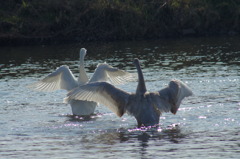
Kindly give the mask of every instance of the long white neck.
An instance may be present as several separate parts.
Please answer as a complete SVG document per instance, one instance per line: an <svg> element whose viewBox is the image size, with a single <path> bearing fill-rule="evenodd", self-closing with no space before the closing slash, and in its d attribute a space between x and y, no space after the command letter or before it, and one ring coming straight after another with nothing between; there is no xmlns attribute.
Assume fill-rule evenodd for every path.
<svg viewBox="0 0 240 159"><path fill-rule="evenodd" d="M86 54L86 49L82 48L80 51L80 58L79 73L78 82L79 84L83 84L87 83L89 79L88 79L84 66L84 57Z"/></svg>
<svg viewBox="0 0 240 159"><path fill-rule="evenodd" d="M139 63L138 59L135 59L134 63L137 69L138 75L138 84L137 88L136 93L137 94L143 95L147 90L145 84L144 77Z"/></svg>

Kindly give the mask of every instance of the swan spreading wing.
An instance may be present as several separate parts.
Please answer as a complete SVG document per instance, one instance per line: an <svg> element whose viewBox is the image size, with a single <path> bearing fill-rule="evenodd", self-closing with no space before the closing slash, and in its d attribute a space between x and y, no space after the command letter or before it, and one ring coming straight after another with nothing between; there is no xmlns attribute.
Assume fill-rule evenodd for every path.
<svg viewBox="0 0 240 159"><path fill-rule="evenodd" d="M100 63L102 64L98 64L97 68L96 68L94 73L92 77L89 82L89 83L94 82L103 82L108 81L115 85L116 84L123 84L134 79L134 78L133 74L129 73L119 69L115 68L114 68L106 63Z"/></svg>
<svg viewBox="0 0 240 159"><path fill-rule="evenodd" d="M103 64L99 64L95 70L93 77L89 80L86 73L84 66L84 58L86 55L87 50L85 48L81 48L80 51L80 57L79 74L78 79L75 78L68 66L63 65L58 68L52 73L50 74L46 77L39 81L29 85L27 87L37 91L42 91L49 92L61 89L67 90L68 92L75 88L76 88L81 85L85 84L89 82L103 82L105 81L110 82L113 84L122 84L128 81L135 79L135 77L130 73L114 68L111 66L105 63ZM73 99L75 100L69 100L69 104L71 105L73 114L76 115L88 115L94 113L95 108L97 104L97 103L93 102L77 100ZM120 115L119 111L114 111L116 112Z"/></svg>
<svg viewBox="0 0 240 159"><path fill-rule="evenodd" d="M65 103L68 103L69 100L74 99L80 100L93 101L102 104L106 106L117 115L120 117L124 114L125 110L125 107L128 101L128 98L130 94L122 90L117 88L110 84L106 82L94 82L96 83L91 83L84 85L78 87L69 92L64 100Z"/></svg>
<svg viewBox="0 0 240 159"><path fill-rule="evenodd" d="M75 77L72 73L68 66L64 65L56 69L57 70L47 76L41 80L32 84L28 85L28 87L33 89L34 90L39 91L43 91L50 92L61 89L67 90L69 91L74 88L78 86L78 83Z"/></svg>

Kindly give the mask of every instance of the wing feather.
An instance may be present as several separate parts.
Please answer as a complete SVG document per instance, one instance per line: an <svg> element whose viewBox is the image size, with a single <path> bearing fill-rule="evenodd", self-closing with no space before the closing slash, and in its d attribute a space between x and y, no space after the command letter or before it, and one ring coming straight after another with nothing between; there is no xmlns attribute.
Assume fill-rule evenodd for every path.
<svg viewBox="0 0 240 159"><path fill-rule="evenodd" d="M28 87L34 90L40 91L44 91L49 92L61 89L67 90L69 91L74 88L78 86L77 80L76 79L69 68L65 65L58 67L54 72L50 74L46 77L39 81L32 84L28 85Z"/></svg>
<svg viewBox="0 0 240 159"><path fill-rule="evenodd" d="M74 89L68 93L66 99L65 97L64 102L67 102L72 99L79 100L93 101L104 105L106 106L117 115L120 117L125 113L125 108L128 101L128 98L130 94L122 90L117 88L110 84L106 82L93 82L95 83L91 83L84 85L80 86Z"/></svg>
<svg viewBox="0 0 240 159"><path fill-rule="evenodd" d="M123 84L134 79L135 77L134 78L133 74L127 72L113 67L105 63L101 63L103 64L98 64L97 68L96 68L94 73L92 77L89 82L102 82L109 81L113 84Z"/></svg>
<svg viewBox="0 0 240 159"><path fill-rule="evenodd" d="M167 87L159 91L160 92L151 93L151 96L155 104L161 113L162 112L167 112L171 111L175 115L180 105L182 100L186 97L190 96L193 94L189 87L182 82L178 80L172 80Z"/></svg>

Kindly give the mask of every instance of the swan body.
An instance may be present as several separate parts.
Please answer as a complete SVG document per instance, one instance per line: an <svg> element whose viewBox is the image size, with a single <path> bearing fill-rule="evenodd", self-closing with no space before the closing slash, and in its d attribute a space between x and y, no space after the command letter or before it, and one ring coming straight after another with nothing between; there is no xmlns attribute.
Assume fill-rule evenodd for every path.
<svg viewBox="0 0 240 159"><path fill-rule="evenodd" d="M87 50L85 48L81 48L80 51L80 58L79 75L78 79L74 76L69 67L65 65L61 66L58 68L52 73L47 76L41 80L30 85L28 87L34 90L39 91L50 92L61 89L69 91L77 87L88 83L95 82L99 82L108 81L114 84L122 84L127 81L132 80L133 78L132 74L129 73L118 69L111 66L105 63L99 64L98 65L91 79L88 79L87 75L84 68L84 59ZM72 99L67 102L71 105L71 107L73 115L88 115L93 114L98 103L90 101L85 101Z"/></svg>
<svg viewBox="0 0 240 159"><path fill-rule="evenodd" d="M74 99L92 101L100 103L106 106L118 116L120 117L126 112L132 115L137 119L138 127L145 126L153 126L159 123L159 119L162 112L171 112L174 114L176 114L182 100L186 97L192 95L192 91L182 82L178 80L171 80L167 87L159 91L153 92L148 92L146 88L144 78L140 67L139 60L135 58L134 63L138 72L138 85L135 93L129 93L114 86L108 83L104 82L99 82L91 83L75 88L68 93L66 99L65 97L65 102Z"/></svg>

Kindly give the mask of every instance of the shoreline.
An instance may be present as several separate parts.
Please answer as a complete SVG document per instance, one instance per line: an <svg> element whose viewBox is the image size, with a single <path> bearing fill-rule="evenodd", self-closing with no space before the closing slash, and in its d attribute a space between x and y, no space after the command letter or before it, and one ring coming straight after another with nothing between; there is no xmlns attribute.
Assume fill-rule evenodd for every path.
<svg viewBox="0 0 240 159"><path fill-rule="evenodd" d="M240 34L236 32L233 32L229 31L228 33L214 34L206 34L202 35L188 34L173 36L169 36L163 35L159 37L151 38L147 38L127 39L86 39L82 39L78 37L61 37L63 38L55 37L32 37L14 36L10 35L2 37L0 35L0 47L7 46L22 46L41 45L53 45L66 44L77 43L96 42L109 42L128 41L133 41L152 40L172 39L185 38L195 38L214 37L239 37Z"/></svg>

